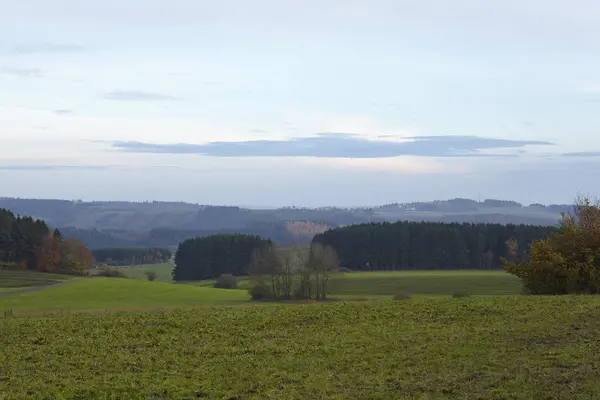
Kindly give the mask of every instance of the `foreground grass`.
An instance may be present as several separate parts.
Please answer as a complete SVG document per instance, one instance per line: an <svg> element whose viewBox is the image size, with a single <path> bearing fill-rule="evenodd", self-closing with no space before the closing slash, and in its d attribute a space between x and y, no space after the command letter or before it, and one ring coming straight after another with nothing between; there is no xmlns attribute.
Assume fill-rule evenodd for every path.
<svg viewBox="0 0 600 400"><path fill-rule="evenodd" d="M0 269L0 290L6 289L6 290L13 290L30 287L51 285L52 284L59 283L72 278L71 276L29 271L20 271Z"/></svg>
<svg viewBox="0 0 600 400"><path fill-rule="evenodd" d="M0 297L0 311L9 309L15 312L31 312L50 311L124 309L157 308L180 307L207 304L241 302L247 301L249 297L246 291L194 287L187 285L177 285L118 278L86 278L58 287L50 288L40 291Z"/></svg>
<svg viewBox="0 0 600 400"><path fill-rule="evenodd" d="M513 295L521 293L522 285L519 279L502 271L488 271L464 270L462 271L397 271L340 273L332 274L328 284L328 290L332 298L359 298L390 297L399 292L405 292L417 295L438 296L451 295L455 292L461 292L473 295ZM241 277L238 281L238 287L245 290L249 285L248 279ZM203 287L212 287L214 281L191 282L191 284Z"/></svg>
<svg viewBox="0 0 600 400"><path fill-rule="evenodd" d="M183 310L121 313L75 314L56 317L0 318L0 398L78 398L175 399L192 398L241 399L421 399L446 398L525 399L590 399L600 395L600 340L600 297L505 297L388 302L218 307Z"/></svg>

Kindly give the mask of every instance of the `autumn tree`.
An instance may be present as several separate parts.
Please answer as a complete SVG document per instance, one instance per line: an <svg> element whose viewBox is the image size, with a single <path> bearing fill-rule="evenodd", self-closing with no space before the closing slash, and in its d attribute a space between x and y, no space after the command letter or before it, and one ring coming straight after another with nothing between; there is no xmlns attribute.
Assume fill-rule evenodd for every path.
<svg viewBox="0 0 600 400"><path fill-rule="evenodd" d="M91 252L84 243L76 239L70 238L62 241L60 267L58 272L69 274L82 275L86 273L88 267L94 263L94 258Z"/></svg>
<svg viewBox="0 0 600 400"><path fill-rule="evenodd" d="M559 229L542 240L534 241L530 246L528 256L521 262L513 260L504 260L504 267L508 272L517 276L522 279L526 292L534 294L600 293L600 202L591 200L586 197L578 197L575 202L572 213L563 214Z"/></svg>

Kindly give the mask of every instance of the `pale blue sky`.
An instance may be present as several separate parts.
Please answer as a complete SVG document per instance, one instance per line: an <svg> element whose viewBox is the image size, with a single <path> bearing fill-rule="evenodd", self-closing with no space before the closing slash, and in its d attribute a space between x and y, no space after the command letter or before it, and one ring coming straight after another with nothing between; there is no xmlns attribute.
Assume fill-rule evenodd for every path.
<svg viewBox="0 0 600 400"><path fill-rule="evenodd" d="M76 198L106 200L179 200L221 204L300 205L352 205L464 197L496 197L528 202L569 202L577 192L600 193L595 173L600 163L600 66L600 2L589 0L460 1L356 0L303 1L101 0L0 0L0 162L1 196ZM585 153L567 157L565 153Z"/></svg>

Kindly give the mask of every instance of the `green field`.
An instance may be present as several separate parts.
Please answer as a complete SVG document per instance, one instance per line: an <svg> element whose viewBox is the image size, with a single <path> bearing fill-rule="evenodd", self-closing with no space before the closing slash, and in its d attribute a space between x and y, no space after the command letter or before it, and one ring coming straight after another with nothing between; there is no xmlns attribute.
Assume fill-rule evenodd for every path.
<svg viewBox="0 0 600 400"><path fill-rule="evenodd" d="M430 296L451 295L455 292L461 292L473 295L513 295L521 293L522 285L519 279L502 271L484 271L467 270L463 271L397 271L340 273L332 274L329 281L328 290L332 298L364 298L389 297L400 292L405 292L416 295L426 295ZM202 281L189 283L203 287L211 287L215 281ZM249 283L247 278L240 278L238 282L238 288L247 288Z"/></svg>
<svg viewBox="0 0 600 400"><path fill-rule="evenodd" d="M188 285L178 285L119 278L83 278L66 285L33 292L0 297L0 311L9 309L15 312L27 312L85 310L132 309L183 307L217 303L221 304L245 302L250 298L245 290L230 290L196 287Z"/></svg>
<svg viewBox="0 0 600 400"><path fill-rule="evenodd" d="M119 267L119 270L123 272L126 276L137 279L147 280L146 271L154 271L157 275L156 282L172 283L172 277L173 263L163 263L161 264L155 264L143 265L127 267Z"/></svg>
<svg viewBox="0 0 600 400"><path fill-rule="evenodd" d="M0 290L6 289L6 290L15 290L28 287L44 286L59 283L72 278L71 276L44 273L27 271L19 271L0 269Z"/></svg>
<svg viewBox="0 0 600 400"><path fill-rule="evenodd" d="M503 296L459 299L294 305L273 305L234 307L204 307L187 310L69 314L61 316L0 318L0 399L33 398L72 399L76 398L171 399L198 398L223 399L468 399L591 399L600 396L599 366L600 362L600 296L535 297L521 296ZM64 287L76 288L79 282Z"/></svg>

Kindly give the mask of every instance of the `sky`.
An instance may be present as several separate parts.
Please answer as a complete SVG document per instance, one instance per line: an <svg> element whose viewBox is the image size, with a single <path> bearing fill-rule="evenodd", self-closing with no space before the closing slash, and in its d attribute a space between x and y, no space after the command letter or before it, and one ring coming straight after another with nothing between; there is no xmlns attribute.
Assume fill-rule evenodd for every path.
<svg viewBox="0 0 600 400"><path fill-rule="evenodd" d="M218 0L0 0L0 196L91 200L174 201L253 206L355 206L455 198L498 198L530 203L568 203L578 194L600 195L600 183L595 172L600 166L600 2L593 0L489 0L362 0Z"/></svg>

